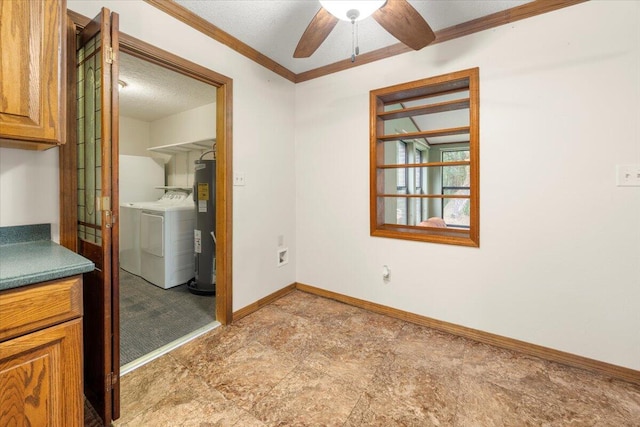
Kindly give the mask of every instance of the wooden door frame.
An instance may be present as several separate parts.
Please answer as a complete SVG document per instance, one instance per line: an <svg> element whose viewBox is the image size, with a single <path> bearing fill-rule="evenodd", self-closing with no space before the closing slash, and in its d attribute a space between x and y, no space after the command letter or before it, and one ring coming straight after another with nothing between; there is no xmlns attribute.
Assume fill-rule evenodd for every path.
<svg viewBox="0 0 640 427"><path fill-rule="evenodd" d="M232 117L233 83L232 79L140 40L120 32L120 51L149 62L153 63L216 87L216 147L217 151L216 192L216 320L225 325L232 322L232 165ZM72 203L78 195L73 194L77 177L74 169L75 143L75 115L69 113L68 123L73 123L69 128L69 136L66 144L62 146L60 153L60 240L61 244L73 250L77 250L77 210ZM67 9L67 15L76 27L84 27L91 19ZM69 91L75 91L75 80L71 76L67 78ZM119 215L114 208L114 216ZM73 112L75 108L67 110Z"/></svg>

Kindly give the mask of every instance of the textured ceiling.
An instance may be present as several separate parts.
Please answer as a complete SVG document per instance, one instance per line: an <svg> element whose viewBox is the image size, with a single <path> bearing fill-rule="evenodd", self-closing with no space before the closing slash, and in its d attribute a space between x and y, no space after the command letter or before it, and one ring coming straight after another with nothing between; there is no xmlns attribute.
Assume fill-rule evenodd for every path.
<svg viewBox="0 0 640 427"><path fill-rule="evenodd" d="M151 63L120 52L120 79L128 85L119 91L120 103L120 115L149 122L207 104L215 103L216 97L216 91L215 87Z"/></svg>
<svg viewBox="0 0 640 427"><path fill-rule="evenodd" d="M320 7L318 0L174 0L179 4L229 34L293 72L299 73L331 64L351 57L351 23L340 21L317 51L310 58L294 59L293 52L303 32ZM127 87L120 91L120 110L122 115L148 122L207 104L215 102L215 87L128 55L121 52L120 79L127 83ZM532 0L409 0L410 4L426 19L432 29L436 31L527 3ZM397 40L371 18L359 22L359 40L360 52L364 53L397 44Z"/></svg>
<svg viewBox="0 0 640 427"><path fill-rule="evenodd" d="M320 7L318 0L174 0L179 4L293 72L299 73L337 62L351 57L351 23L340 21L317 51L310 58L294 59L293 53L300 38L309 23ZM434 31L442 29L527 3L532 0L503 1L499 0L409 0L410 4L424 17ZM359 22L359 44L361 54L399 43L396 39L388 33L371 17Z"/></svg>

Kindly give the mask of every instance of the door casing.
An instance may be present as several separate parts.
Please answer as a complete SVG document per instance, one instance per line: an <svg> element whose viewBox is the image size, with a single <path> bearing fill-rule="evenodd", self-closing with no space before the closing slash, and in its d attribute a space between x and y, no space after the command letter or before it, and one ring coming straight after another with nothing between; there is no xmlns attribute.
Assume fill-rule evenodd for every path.
<svg viewBox="0 0 640 427"><path fill-rule="evenodd" d="M120 51L185 75L216 87L216 167L216 276L216 320L225 325L232 322L232 184L232 79L146 43L122 33L120 33Z"/></svg>
<svg viewBox="0 0 640 427"><path fill-rule="evenodd" d="M120 51L180 73L208 84L216 85L216 138L217 160L216 183L216 226L217 234L216 261L216 320L225 325L232 322L232 166L232 106L233 82L230 78L158 48L140 40L119 32L119 45ZM76 123L75 114L67 114L68 129L67 140L60 148L59 178L60 182L60 244L74 251L78 252L77 214ZM68 37L69 47L74 46L76 30L85 27L91 20L84 16L68 10ZM67 86L69 93L68 111L73 112L77 110L75 103L75 72L67 72ZM114 413L111 419L119 419L119 387L114 387L113 392ZM69 70L75 70L75 53L68 55L67 66ZM112 312L114 328L119 326L119 312ZM118 209L113 208L113 222L119 224L120 219ZM119 355L112 355L112 361L119 361Z"/></svg>
<svg viewBox="0 0 640 427"><path fill-rule="evenodd" d="M216 320L225 325L232 322L232 182L232 124L233 80L228 77L161 49L124 33L120 32L120 51L185 75L216 87L216 138L217 160L216 189L216 226L217 234L216 261ZM60 236L61 245L77 250L77 241L75 204L70 204L74 197L65 190L77 178L73 174L73 168L69 167L70 159L61 152L60 160L60 181L61 185L60 204L61 213ZM91 20L85 16L69 10L67 15L77 28L82 28ZM72 145L76 142L69 136L68 145ZM69 117L69 123L75 123L75 117ZM71 89L75 83L68 85ZM74 128L75 124L69 128Z"/></svg>

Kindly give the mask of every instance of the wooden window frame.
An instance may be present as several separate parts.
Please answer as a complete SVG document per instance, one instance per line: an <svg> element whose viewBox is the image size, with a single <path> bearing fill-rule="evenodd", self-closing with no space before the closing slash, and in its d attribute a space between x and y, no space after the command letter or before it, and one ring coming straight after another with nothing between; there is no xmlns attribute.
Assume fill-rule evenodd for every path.
<svg viewBox="0 0 640 427"><path fill-rule="evenodd" d="M479 68L465 70L370 91L370 236L392 238L475 247L479 247L479 206L480 202L479 187ZM384 189L385 170L404 166L385 164L384 147L385 141L462 134L469 134L470 161L464 163L470 166L470 222L469 229L427 227L385 223L384 202L385 197L399 197L394 194L385 194ZM385 134L385 121L401 117L409 117L468 108L469 112L469 126L416 132L405 134ZM454 93L468 90L468 98L436 103L425 106L404 108L404 102ZM411 167L437 167L459 165L463 162L432 162L411 165ZM432 194L408 195L422 199L436 198L444 199L442 195ZM385 105L401 104L403 108L385 113Z"/></svg>

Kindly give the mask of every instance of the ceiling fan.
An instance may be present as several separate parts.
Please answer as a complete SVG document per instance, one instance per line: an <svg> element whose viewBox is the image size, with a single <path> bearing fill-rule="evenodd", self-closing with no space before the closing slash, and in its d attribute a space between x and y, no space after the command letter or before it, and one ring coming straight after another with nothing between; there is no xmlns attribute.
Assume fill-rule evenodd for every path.
<svg viewBox="0 0 640 427"><path fill-rule="evenodd" d="M367 17L371 16L387 31L405 45L415 50L423 48L435 39L435 34L421 15L405 0L383 0L371 1L357 0L353 1L339 0L320 0L321 7L309 24L302 36L294 52L293 58L306 58L312 55L327 37L340 19L354 23ZM352 62L357 54L357 49L352 58Z"/></svg>

